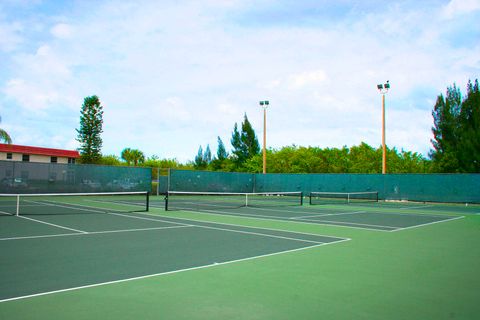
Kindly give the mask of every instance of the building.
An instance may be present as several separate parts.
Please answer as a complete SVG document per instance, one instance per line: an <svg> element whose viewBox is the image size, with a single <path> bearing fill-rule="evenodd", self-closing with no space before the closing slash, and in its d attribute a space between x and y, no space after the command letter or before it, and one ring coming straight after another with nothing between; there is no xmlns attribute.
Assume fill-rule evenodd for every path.
<svg viewBox="0 0 480 320"><path fill-rule="evenodd" d="M66 164L68 163L73 164L80 156L78 151L48 148L16 145L12 144L0 144L0 160L29 162L50 163L62 163Z"/></svg>

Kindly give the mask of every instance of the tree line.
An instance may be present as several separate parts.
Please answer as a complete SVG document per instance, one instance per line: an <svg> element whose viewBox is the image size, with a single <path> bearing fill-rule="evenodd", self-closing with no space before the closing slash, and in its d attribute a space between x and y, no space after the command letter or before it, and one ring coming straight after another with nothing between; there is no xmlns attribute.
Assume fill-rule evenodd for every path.
<svg viewBox="0 0 480 320"><path fill-rule="evenodd" d="M480 172L480 95L478 79L473 82L469 81L467 85L467 93L464 98L455 84L447 89L445 97L441 94L437 98L432 114L434 121L434 125L432 129L434 137L431 141L433 148L430 153L434 170L440 172Z"/></svg>
<svg viewBox="0 0 480 320"><path fill-rule="evenodd" d="M443 173L480 172L480 96L478 80L468 82L465 98L456 85L447 88L446 95L440 94L433 108L432 148L427 158L416 152L387 148L387 173ZM233 172L232 171L257 173L262 172L263 165L258 138L245 113L240 126L235 122L230 139L231 149L229 153L221 138L217 136L217 149L214 154L208 144L204 148L200 145L196 155L192 161L181 163L175 159L160 159L156 154L147 159L143 152L137 149L125 148L119 157L112 155L101 155L100 150L102 141L100 137L103 112L97 96L86 97L82 107L80 125L77 139L81 144L80 150L82 163L96 163L112 165L129 165L162 168L176 168ZM275 149L271 148L267 150L267 172L275 173L382 173L382 147L373 147L363 142L357 146L337 148L306 147L293 145ZM88 137L85 133L96 135L96 137ZM90 128L91 124L97 128Z"/></svg>

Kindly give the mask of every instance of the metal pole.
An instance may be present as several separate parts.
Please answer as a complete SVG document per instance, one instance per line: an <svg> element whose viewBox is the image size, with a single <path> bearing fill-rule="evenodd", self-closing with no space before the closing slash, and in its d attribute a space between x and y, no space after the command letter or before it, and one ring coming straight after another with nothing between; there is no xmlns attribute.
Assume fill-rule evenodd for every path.
<svg viewBox="0 0 480 320"><path fill-rule="evenodd" d="M16 203L17 201L16 206L16 216L19 216L20 200L20 196L21 195L17 194L17 198L16 201L17 199Z"/></svg>
<svg viewBox="0 0 480 320"><path fill-rule="evenodd" d="M382 147L383 151L382 156L382 174L386 174L386 150L385 131L385 94L382 94Z"/></svg>
<svg viewBox="0 0 480 320"><path fill-rule="evenodd" d="M159 192L160 178L160 169L161 168L157 167L157 182L156 195L159 196Z"/></svg>
<svg viewBox="0 0 480 320"><path fill-rule="evenodd" d="M382 95L382 174L386 174L386 149L385 128L385 95L388 91L390 88L390 84L388 80L387 80L385 84L379 84L377 85L377 89L379 90Z"/></svg>
<svg viewBox="0 0 480 320"><path fill-rule="evenodd" d="M263 174L266 174L266 110L269 104L269 101L267 100L263 101L260 101L260 105L264 110L264 119L263 146Z"/></svg>
<svg viewBox="0 0 480 320"><path fill-rule="evenodd" d="M263 141L263 174L266 174L266 107L264 107L264 124Z"/></svg>

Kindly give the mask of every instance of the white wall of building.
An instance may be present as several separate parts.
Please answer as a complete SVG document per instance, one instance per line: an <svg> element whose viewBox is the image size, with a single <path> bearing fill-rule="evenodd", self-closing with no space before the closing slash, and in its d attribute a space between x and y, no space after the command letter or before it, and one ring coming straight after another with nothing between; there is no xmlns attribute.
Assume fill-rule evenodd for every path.
<svg viewBox="0 0 480 320"><path fill-rule="evenodd" d="M30 155L30 162L50 163L51 161L51 156L41 155ZM20 161L21 163L23 154L21 153L12 153L12 159L7 159L7 153L5 152L0 152L0 160L15 161ZM67 164L68 162L68 157L57 157L57 163Z"/></svg>

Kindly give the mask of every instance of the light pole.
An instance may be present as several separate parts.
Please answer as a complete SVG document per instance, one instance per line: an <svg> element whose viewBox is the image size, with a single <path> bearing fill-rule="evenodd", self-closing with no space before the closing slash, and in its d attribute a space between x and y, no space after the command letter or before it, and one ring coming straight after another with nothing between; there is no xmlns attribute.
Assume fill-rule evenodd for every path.
<svg viewBox="0 0 480 320"><path fill-rule="evenodd" d="M382 156L382 174L386 174L386 151L385 130L385 95L388 91L390 89L390 85L388 79L385 84L378 84L377 87L378 89L382 95L382 147L383 151Z"/></svg>
<svg viewBox="0 0 480 320"><path fill-rule="evenodd" d="M265 101L260 101L260 106L262 106L264 113L264 121L263 140L263 174L266 174L266 110L269 104L269 101L267 100L263 100Z"/></svg>

